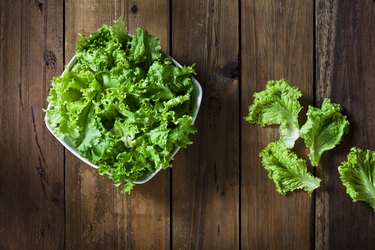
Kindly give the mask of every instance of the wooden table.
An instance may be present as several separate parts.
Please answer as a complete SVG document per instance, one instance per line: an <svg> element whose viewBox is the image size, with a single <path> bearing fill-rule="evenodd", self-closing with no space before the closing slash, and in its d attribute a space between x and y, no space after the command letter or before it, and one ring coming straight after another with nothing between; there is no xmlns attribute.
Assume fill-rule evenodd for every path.
<svg viewBox="0 0 375 250"><path fill-rule="evenodd" d="M351 201L339 179L337 167L344 160L352 145L375 150L375 1L365 0L133 0L96 1L92 0L0 0L0 166L0 249L268 249L375 249L375 212L365 203ZM79 32L88 33L123 16L131 33L138 26L142 26L161 39L162 49L184 64L196 63L197 77L203 87L203 100L197 123L199 131L193 139L194 144L178 153L172 170L163 171L147 184L137 186L131 196L122 194L105 176L101 176L64 149L45 127L43 117L51 78L61 73L64 65L73 55ZM288 79L302 90L305 110L308 104L320 105L324 96L342 104L351 123L351 131L337 148L324 155L320 166L312 171L323 180L321 187L311 196L303 192L296 192L285 197L278 194L260 163L258 152L270 142L278 138L278 128L263 128L247 124L243 118L255 92L263 89L267 80L284 78ZM295 150L307 155L300 141Z"/></svg>

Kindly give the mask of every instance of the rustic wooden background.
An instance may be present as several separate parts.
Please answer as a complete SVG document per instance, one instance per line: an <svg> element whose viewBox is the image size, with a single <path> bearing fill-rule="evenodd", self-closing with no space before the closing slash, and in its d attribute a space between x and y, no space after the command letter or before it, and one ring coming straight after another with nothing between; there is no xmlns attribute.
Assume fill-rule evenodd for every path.
<svg viewBox="0 0 375 250"><path fill-rule="evenodd" d="M0 249L295 249L375 249L375 212L365 203L353 203L346 194L338 176L337 168L353 145L375 150L375 2L371 0L134 0L49 0L0 0ZM163 49L184 64L196 63L197 78L202 84L204 92L202 106L197 121L198 132L191 147L178 153L173 170L163 171L147 184L137 186L130 197L120 193L109 180L78 160L61 146L46 129L43 118L51 77L61 73L64 65L73 56L78 32L89 33L119 17L124 17L130 31L141 25L161 39ZM258 153L267 144L278 137L277 129L251 126L243 121L254 92L263 89L266 80L286 77L301 89L304 95L303 104L319 104L325 96L343 105L351 123L351 131L340 146L324 155L321 166L314 170L322 179L322 187L311 196L299 191L285 197L277 194L260 163ZM296 148L303 153L302 146Z"/></svg>

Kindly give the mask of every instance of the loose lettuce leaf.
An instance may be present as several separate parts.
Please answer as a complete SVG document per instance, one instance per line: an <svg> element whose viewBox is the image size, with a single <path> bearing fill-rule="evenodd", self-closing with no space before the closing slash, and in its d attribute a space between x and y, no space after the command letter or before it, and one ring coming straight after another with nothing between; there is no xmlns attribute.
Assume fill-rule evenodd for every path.
<svg viewBox="0 0 375 250"><path fill-rule="evenodd" d="M53 79L50 94L48 98L49 108L46 112L46 121L60 138L68 137L80 154L99 167L100 174L108 174L118 187L127 182L123 190L129 193L134 185L134 181L160 168L166 168L171 166L172 155L177 147L185 147L192 143L188 135L196 132L192 119L191 95L193 88L192 76L195 72L192 66L178 68L170 59L163 55L158 38L152 36L144 29L138 28L134 37L127 34L123 21L119 20L112 26L105 25L89 36L81 35L82 39L78 42L75 57L75 63L69 67L63 75Z"/></svg>
<svg viewBox="0 0 375 250"><path fill-rule="evenodd" d="M290 191L298 189L302 189L306 191L311 194L313 190L319 187L320 183L320 179L315 177L308 173L305 160L298 158L296 154L292 152L288 149L283 141L278 141L269 144L268 146L261 151L260 156L262 160L262 164L267 171L270 179L274 182L276 186L276 190L283 195Z"/></svg>
<svg viewBox="0 0 375 250"><path fill-rule="evenodd" d="M293 86L286 80L267 81L266 90L254 94L254 103L249 108L249 114L244 119L250 123L260 124L261 126L272 125L280 125L280 132L281 140L285 143L288 148L293 148L295 142L299 136L298 114L302 108L298 100L302 95L299 89Z"/></svg>
<svg viewBox="0 0 375 250"><path fill-rule="evenodd" d="M300 130L300 135L310 150L309 157L313 166L318 166L321 156L324 152L333 148L340 143L344 134L347 133L349 127L349 123L346 117L341 113L342 109L341 105L331 102L331 100L326 98L323 102L321 108L317 108L309 106L307 113L307 120Z"/></svg>
<svg viewBox="0 0 375 250"><path fill-rule="evenodd" d="M132 54L132 60L138 64L142 64L143 63L149 67L150 63L161 58L162 54L161 52L161 48L159 40L155 37L149 35L144 29L139 28L138 27L136 31L136 35L132 40L130 49L130 53Z"/></svg>
<svg viewBox="0 0 375 250"><path fill-rule="evenodd" d="M351 150L347 158L347 161L343 162L338 169L340 174L340 178L347 191L348 195L352 198L354 202L359 201L363 201L368 203L375 210L375 152L370 150L363 151L363 150L354 147Z"/></svg>

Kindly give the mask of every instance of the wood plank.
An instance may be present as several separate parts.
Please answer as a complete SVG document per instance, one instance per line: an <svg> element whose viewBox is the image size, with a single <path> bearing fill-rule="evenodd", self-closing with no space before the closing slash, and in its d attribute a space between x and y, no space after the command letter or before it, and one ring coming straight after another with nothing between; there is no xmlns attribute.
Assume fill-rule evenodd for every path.
<svg viewBox="0 0 375 250"><path fill-rule="evenodd" d="M98 175L97 171L79 161L72 154L66 153L66 177L67 197L66 204L67 210L66 214L67 218L66 243L68 249L169 249L170 227L169 213L170 209L169 198L169 176L168 171L162 171L147 184L136 186L130 197L119 192L106 177ZM169 51L169 5L167 0L158 1L154 0L126 1L100 1L82 0L78 1L66 0L66 60L68 61L74 53L75 43L78 38L77 32L88 34L94 31L103 24L111 24L113 20L121 16L126 20L129 29L132 33L137 25L141 25L160 38L164 50Z"/></svg>
<svg viewBox="0 0 375 250"><path fill-rule="evenodd" d="M1 161L0 184L0 249L23 249L27 246L33 249L64 249L64 156L63 149L48 131L44 124L44 113L42 109L46 107L46 98L48 93L50 77L62 71L63 40L62 36L63 24L63 0L50 2L38 1L1 1L0 6L0 109L0 157Z"/></svg>
<svg viewBox="0 0 375 250"><path fill-rule="evenodd" d="M335 149L323 155L321 165L318 169L318 174L323 179L321 188L317 194L316 237L316 249L373 249L375 245L375 213L368 204L361 202L353 203L347 194L340 180L337 168L341 162L345 160L351 147L356 146L365 149L375 150L375 143L372 139L375 135L373 127L375 120L373 113L375 106L374 98L375 88L374 82L375 76L375 5L373 1L334 1L318 0L316 4L316 15L317 19L316 34L317 41L316 50L316 74L317 84L316 91L317 101L319 105L324 97L329 97L335 102L342 104L351 124L350 133L344 137L344 141Z"/></svg>
<svg viewBox="0 0 375 250"><path fill-rule="evenodd" d="M248 114L248 107L253 101L253 92L264 90L267 80L285 78L301 89L303 95L302 102L305 107L312 103L313 93L313 29L314 25L313 10L313 1L271 0L259 0L255 1L245 0L241 2L241 102L241 118ZM313 216L312 199L306 192L295 192L285 197L277 193L274 185L269 179L266 172L260 163L259 152L269 143L278 139L278 128L262 128L257 125L250 125L242 119L241 128L241 150L241 174L242 178L241 189L241 248L246 249L312 249L312 220ZM304 152L298 142L294 149L299 152ZM307 112L304 108L301 113Z"/></svg>
<svg viewBox="0 0 375 250"><path fill-rule="evenodd" d="M178 0L172 2L172 56L184 64L196 63L197 79L201 82L204 94L201 109L196 123L198 130L197 135L193 138L194 144L179 153L174 163L174 167L172 171L172 245L174 249L235 249L239 247L239 96L238 82L239 24L238 0L225 1L195 0L190 1Z"/></svg>

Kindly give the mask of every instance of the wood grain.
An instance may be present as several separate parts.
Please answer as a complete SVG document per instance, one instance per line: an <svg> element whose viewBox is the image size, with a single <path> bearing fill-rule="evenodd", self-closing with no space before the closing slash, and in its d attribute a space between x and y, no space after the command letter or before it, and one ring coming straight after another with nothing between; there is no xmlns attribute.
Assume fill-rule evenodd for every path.
<svg viewBox="0 0 375 250"><path fill-rule="evenodd" d="M168 249L170 240L169 199L169 178L168 171L162 171L147 184L136 186L130 197L123 194L113 186L113 183L104 176L99 176L96 170L78 161L74 156L66 154L66 162L67 210L66 214L67 232L66 243L68 249ZM140 1L93 1L87 0L73 1L67 0L66 5L66 47L67 61L73 55L77 38L77 32L90 33L94 31L104 23L110 24L113 20L121 16L125 19L131 32L140 24L161 39L163 49L168 51L169 45L169 6L168 1L150 1L146 0Z"/></svg>
<svg viewBox="0 0 375 250"><path fill-rule="evenodd" d="M172 172L172 245L174 249L237 249L239 244L239 100L238 78L239 68L238 60L239 48L239 22L238 1L216 1L212 0L198 1L187 1L180 0L172 2L172 56L184 64L196 63L197 79L201 82L203 89L203 99L201 109L197 120L198 134L193 138L194 144L178 154Z"/></svg>
<svg viewBox="0 0 375 250"><path fill-rule="evenodd" d="M374 125L375 119L373 112L375 105L374 99L375 89L374 81L375 77L375 47L375 6L374 1L333 1L317 0L316 7L317 26L316 31L316 63L316 77L317 81L316 90L317 101L319 105L324 97L329 97L335 102L342 104L351 124L350 132L339 146L323 155L321 165L318 169L318 175L323 179L321 188L317 195L316 238L316 249L374 249L375 243L375 214L369 205L362 202L353 203L347 194L339 178L337 167L345 159L351 147L356 146L365 149L375 149L375 143L372 139L375 135Z"/></svg>
<svg viewBox="0 0 375 250"><path fill-rule="evenodd" d="M50 77L62 71L63 41L62 37L63 17L62 13L63 1L55 1L50 3L35 1L1 1L0 6L0 113L0 157L1 161L0 184L0 249L23 249L27 246L33 249L62 249L64 245L64 160L63 149L47 130L44 124L44 114L42 109L46 107L46 98L48 93Z"/></svg>
<svg viewBox="0 0 375 250"><path fill-rule="evenodd" d="M301 1L261 0L257 1L243 0L241 6L241 117L248 115L248 107L253 101L252 97L254 92L263 90L268 80L285 78L301 89L303 96L302 102L305 107L312 103L313 93L313 29L314 25L313 10L313 1ZM276 192L274 184L269 180L266 172L260 162L259 153L267 144L278 139L278 128L262 128L257 125L250 125L241 119L241 248L246 249L309 249L313 247L312 237L313 199L304 192L296 192L284 197ZM303 149L298 141L295 150L301 153ZM304 108L301 113L307 112Z"/></svg>
<svg viewBox="0 0 375 250"><path fill-rule="evenodd" d="M370 0L324 0L304 1L282 0L172 0L58 0L54 1L40 0L1 0L0 8L0 249L274 249L375 249L375 212L364 202L352 202L340 180L337 168L353 146L375 150L375 118L373 114L375 89L375 2ZM199 132L192 138L195 143L177 154L172 171L163 171L146 184L136 186L131 196L124 195L105 177L64 150L44 126L44 113L51 77L61 74L64 65L73 56L79 31L88 35L103 24L109 24L119 17L123 17L130 31L141 25L160 38L163 49L183 64L196 63L197 79L201 82L204 93L201 109L196 124ZM270 142L278 139L278 129L247 124L243 119L253 98L253 92L263 90L267 80L285 78L303 90L303 115L308 104L320 105L324 97L329 97L335 102L342 104L351 124L351 130L339 146L323 155L321 165L313 170L322 180L322 185L312 197L303 192L296 192L284 197L278 194L260 163L259 152ZM306 152L299 139L295 150L306 159ZM306 119L302 114L300 124Z"/></svg>

